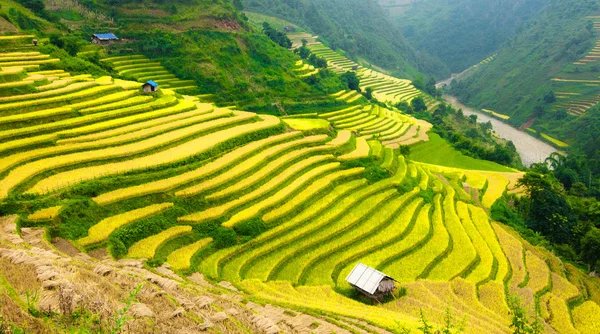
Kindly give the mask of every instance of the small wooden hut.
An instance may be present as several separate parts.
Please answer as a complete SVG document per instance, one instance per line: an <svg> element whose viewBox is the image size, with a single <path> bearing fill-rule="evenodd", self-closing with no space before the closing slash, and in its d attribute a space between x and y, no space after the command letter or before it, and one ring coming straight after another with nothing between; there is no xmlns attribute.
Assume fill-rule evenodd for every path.
<svg viewBox="0 0 600 334"><path fill-rule="evenodd" d="M359 262L348 275L345 280L362 294L369 298L381 302L383 298L392 294L395 287L395 281L394 279L375 269L367 266Z"/></svg>
<svg viewBox="0 0 600 334"><path fill-rule="evenodd" d="M143 84L142 88L145 93L155 92L158 90L158 86L159 86L155 81L151 80L150 80Z"/></svg>
<svg viewBox="0 0 600 334"><path fill-rule="evenodd" d="M103 34L93 34L92 37L92 43L96 44L97 45L108 45L118 41L119 39L117 36L112 33L105 33Z"/></svg>

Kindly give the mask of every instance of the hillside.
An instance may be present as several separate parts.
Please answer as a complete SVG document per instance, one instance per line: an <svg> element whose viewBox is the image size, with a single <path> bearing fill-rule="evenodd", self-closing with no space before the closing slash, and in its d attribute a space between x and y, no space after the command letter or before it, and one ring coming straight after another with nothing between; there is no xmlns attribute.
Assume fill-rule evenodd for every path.
<svg viewBox="0 0 600 334"><path fill-rule="evenodd" d="M531 246L509 228L489 221L486 211L522 174L498 165L482 164L479 171L421 163L441 154L434 146L418 150L414 161L397 154L392 148L424 141L430 125L394 110L363 102L328 112L300 114L284 118L219 107L165 88L153 96L140 93L140 83L107 77L95 77L45 69L60 60L28 52L26 61L10 62L17 54L4 52L4 87L29 87L0 98L1 150L0 210L3 215L17 214L16 229L5 219L2 265L16 273L27 262L32 286L21 286L16 275L8 277L3 286L12 302L1 305L12 326L63 328L59 316L79 307L91 308L84 302L96 292L84 288L89 281L108 277L114 285L125 274L133 275L118 290L101 298L103 305L130 300L120 307L135 317L128 324L145 332L145 319L156 317L158 328L211 328L228 332L292 330L302 323L324 331L393 332L419 328L419 310L438 327L447 309L458 318L467 317L466 332L508 333L506 291L518 295L528 310L540 309L548 326L562 333L576 329L585 333L595 315L598 282L566 266L544 249ZM408 294L380 305L365 305L343 279L358 261L379 268L398 280ZM103 59L114 66L147 62L141 55ZM445 148L446 164L460 164L453 149ZM211 282L233 282L241 294L227 283L211 286L193 273L202 273ZM95 316L118 318L115 305ZM80 260L59 267L65 252ZM144 281L141 291L127 299L126 294ZM21 298L25 291L37 291L38 299ZM155 295L171 299L166 309ZM73 294L83 296L66 303ZM39 317L50 320L40 325ZM50 307L56 315L44 313Z"/></svg>
<svg viewBox="0 0 600 334"><path fill-rule="evenodd" d="M534 16L547 4L550 0L512 0L508 1L488 0L469 0L453 1L437 0L401 1L379 0L380 4L386 8L394 23L398 25L404 37L417 49L438 58L449 68L452 73L460 73L469 67L494 54L520 29L522 24Z"/></svg>
<svg viewBox="0 0 600 334"><path fill-rule="evenodd" d="M85 1L85 6L65 1L47 1L45 11L33 11L7 0L0 0L2 11L16 8L40 26L25 30L14 15L5 17L7 33L0 35L0 332L223 333L428 333L514 333L517 321L526 328L538 318L539 332L597 334L600 323L600 278L590 273L596 263L578 256L596 253L570 247L595 231L595 211L589 210L573 233L534 233L516 212L524 208L548 230L563 228L574 221L561 186L549 172L547 177L474 158L487 148L506 149L510 144L495 139L488 127L418 90L409 79L393 76L359 59L355 62L303 30L292 36L296 45L304 37L311 41L305 48L318 59L295 54L259 28L262 13L245 20L239 1ZM359 263L378 269L395 280L393 292L376 300L365 297L346 280ZM124 39L109 45L91 45L87 31L112 30ZM542 188L544 201L533 199L532 177ZM572 163L554 156L557 173ZM472 79L493 64L494 60L481 62ZM287 25L286 20L269 18L274 25ZM18 0L35 9L41 2ZM369 284L372 277L361 277L358 282ZM54 33L38 30L44 25Z"/></svg>
<svg viewBox="0 0 600 334"><path fill-rule="evenodd" d="M435 59L422 52L417 52L403 37L400 31L390 24L389 20L383 9L373 0L364 1L360 0L343 1L339 0L307 0L285 1L259 0L246 0L243 4L247 10L284 19L309 30L312 34L320 36L334 49L341 49L347 52L350 58L355 61L363 60L386 69L396 76L406 78L413 79L421 75L418 72L436 76L441 78L449 75L449 71L445 66Z"/></svg>
<svg viewBox="0 0 600 334"><path fill-rule="evenodd" d="M489 109L511 117L510 123L518 127L533 117L541 117L534 124L551 122L555 120L554 124L561 124L566 120L571 120L571 116L559 114L557 108L549 109L553 101L552 97L544 98L552 90L557 98L562 98L561 92L571 90L567 88L560 88L561 82L554 83L553 78L568 79L583 76L592 77L595 73L583 74L573 63L583 58L594 47L597 38L593 23L586 17L596 12L598 4L594 1L578 2L576 7L569 2L554 1L542 10L539 16L527 23L520 32L500 50L494 60L478 68L478 70L452 88L452 93L457 95L463 102L481 108Z"/></svg>

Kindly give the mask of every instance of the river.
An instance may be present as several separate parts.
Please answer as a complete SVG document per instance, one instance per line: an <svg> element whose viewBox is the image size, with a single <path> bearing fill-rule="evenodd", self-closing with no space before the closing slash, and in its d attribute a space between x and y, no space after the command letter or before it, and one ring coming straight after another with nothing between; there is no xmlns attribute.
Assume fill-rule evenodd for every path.
<svg viewBox="0 0 600 334"><path fill-rule="evenodd" d="M486 122L490 121L493 126L494 131L502 138L512 141L521 157L522 161L525 166L529 166L534 163L538 162L542 162L552 153L558 151L554 147L540 140L501 121L486 114L463 105L455 96L445 95L443 97L445 101L456 109L462 109L465 115L470 115L474 114L478 116L478 122Z"/></svg>

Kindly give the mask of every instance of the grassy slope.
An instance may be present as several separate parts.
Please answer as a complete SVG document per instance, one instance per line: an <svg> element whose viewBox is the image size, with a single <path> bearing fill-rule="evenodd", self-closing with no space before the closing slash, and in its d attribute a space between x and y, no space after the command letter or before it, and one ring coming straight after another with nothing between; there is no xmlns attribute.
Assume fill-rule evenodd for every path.
<svg viewBox="0 0 600 334"><path fill-rule="evenodd" d="M493 162L473 158L465 155L455 149L445 140L435 133L429 132L430 141L419 143L411 147L411 153L410 158L413 160L436 165L474 170L485 170L503 172L511 172L511 169Z"/></svg>

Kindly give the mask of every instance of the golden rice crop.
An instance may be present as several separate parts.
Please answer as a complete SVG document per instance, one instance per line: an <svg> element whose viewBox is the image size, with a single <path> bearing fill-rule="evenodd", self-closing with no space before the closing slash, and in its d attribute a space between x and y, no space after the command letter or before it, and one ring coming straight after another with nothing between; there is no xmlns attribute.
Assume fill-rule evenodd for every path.
<svg viewBox="0 0 600 334"><path fill-rule="evenodd" d="M92 227L88 231L88 236L82 238L78 240L78 243L83 246L87 246L101 242L105 240L117 229L132 222L147 218L157 214L174 206L172 203L163 203L161 204L155 204L139 209L137 209L104 219Z"/></svg>
<svg viewBox="0 0 600 334"><path fill-rule="evenodd" d="M301 287L294 289L288 281L263 283L258 280L247 280L240 283L247 291L258 297L292 307L299 307L322 312L326 312L359 319L363 319L385 328L397 328L401 325L406 328L416 330L419 325L416 318L400 313L387 310L380 307L366 305L343 296L332 290L331 287Z"/></svg>
<svg viewBox="0 0 600 334"><path fill-rule="evenodd" d="M191 232L192 228L191 226L174 226L157 234L144 239L139 241L135 243L129 248L128 252L127 257L136 258L142 258L149 259L153 258L155 253L159 246L168 240L176 236L189 232Z"/></svg>
<svg viewBox="0 0 600 334"><path fill-rule="evenodd" d="M173 268L177 270L186 270L190 268L191 262L192 257L201 249L209 245L213 240L212 238L205 238L186 246L180 248L172 252L167 258L167 263Z"/></svg>
<svg viewBox="0 0 600 334"><path fill-rule="evenodd" d="M512 271L512 276L510 282L511 289L516 289L525 279L527 273L527 269L523 261L524 259L523 247L520 241L504 230L499 224L493 223L492 225L499 240L500 244L510 263Z"/></svg>
<svg viewBox="0 0 600 334"><path fill-rule="evenodd" d="M370 148L365 138L357 138L356 141L356 149L351 152L347 154L342 155L338 157L338 160L343 161L355 160L356 159L364 158L368 157L370 152Z"/></svg>
<svg viewBox="0 0 600 334"><path fill-rule="evenodd" d="M223 275L229 279L241 280L239 273L242 266L249 260L264 254L269 251L272 242L278 243L281 242L289 242L290 234L283 233L293 227L302 224L327 208L332 208L323 214L329 215L329 211L334 212L339 212L336 206L338 202L345 202L338 205L345 208L349 207L348 201L354 200L347 197L353 191L360 193L364 191L362 187L366 185L367 181L362 179L343 183L335 188L320 200L314 203L294 216L253 239L244 245L245 248L244 252L233 258L223 266ZM310 231L310 227L301 227L304 230L296 232L299 236L306 228ZM263 242L268 241L268 243Z"/></svg>
<svg viewBox="0 0 600 334"><path fill-rule="evenodd" d="M71 100L76 99L84 98L94 96L114 89L114 86L97 86L89 88L73 93L63 95L48 97L40 99L32 99L21 101L0 104L0 111L13 109L17 109L51 103L66 102ZM35 94L41 94L40 92Z"/></svg>
<svg viewBox="0 0 600 334"><path fill-rule="evenodd" d="M76 127L71 129L63 130L57 133L62 137L72 137L114 128L130 124L183 112L194 110L196 107L192 102L180 100L168 103L164 100L124 108L87 115L73 119L73 123L81 119L82 124L87 124L92 120L96 121L92 124ZM103 120L110 118L110 120Z"/></svg>
<svg viewBox="0 0 600 334"><path fill-rule="evenodd" d="M291 178L296 176L302 170L312 165L332 159L333 155L324 155L320 156L314 156L303 160L289 167L279 174L272 176L269 182L263 185L251 192L227 202L219 206L209 208L209 209L178 218L179 221L194 222L196 223L201 222L221 216L230 210L244 203L254 200L275 189L282 183Z"/></svg>
<svg viewBox="0 0 600 334"><path fill-rule="evenodd" d="M486 307L500 316L504 317L508 317L509 313L509 309L506 302L506 298L505 294L504 285L502 282L494 281L491 281L479 286L479 299L482 304Z"/></svg>
<svg viewBox="0 0 600 334"><path fill-rule="evenodd" d="M54 141L58 136L54 134L49 134L47 135L43 135L31 137L24 138L16 140L0 143L0 152L14 149L31 145L42 143L49 143Z"/></svg>
<svg viewBox="0 0 600 334"><path fill-rule="evenodd" d="M327 145L334 147L340 147L345 144L349 142L352 136L351 132L347 130L343 130L338 132L337 137L328 142Z"/></svg>
<svg viewBox="0 0 600 334"><path fill-rule="evenodd" d="M287 201L286 200L286 205L281 205L270 210L264 215L262 216L262 220L268 223L281 217L287 214L307 201L315 195L322 191L338 180L349 176L356 175L362 172L364 168L360 167L347 170L342 170L328 174L304 189L293 198Z"/></svg>
<svg viewBox="0 0 600 334"><path fill-rule="evenodd" d="M98 141L109 138L114 138L115 141L117 137L126 140L126 138L122 135L130 135L134 132L139 132L139 131L152 128L158 130L160 125L164 125L168 123L174 123L180 120L188 120L191 122L195 122L198 118L197 116L203 115L207 113L206 111L197 109L191 111L183 112L161 117L124 126L109 130L97 132L88 135L84 135L71 138L58 140L56 144L63 145L73 143ZM143 138L143 136L139 136L139 138ZM117 141L114 143L118 143L121 141Z"/></svg>
<svg viewBox="0 0 600 334"><path fill-rule="evenodd" d="M43 110L26 113L17 114L0 117L0 124L3 124L15 122L20 122L38 119L53 116L70 113L73 110L69 107L61 107L57 108Z"/></svg>
<svg viewBox="0 0 600 334"><path fill-rule="evenodd" d="M425 172L425 170L419 165L416 166L418 173L419 177L420 175L419 182L419 187L422 189L420 190L426 191L428 187L429 181L429 174Z"/></svg>
<svg viewBox="0 0 600 334"><path fill-rule="evenodd" d="M125 108L136 105L150 102L154 98L151 96L135 96L127 99L114 102L110 103L102 103L97 105L93 107L79 108L77 109L83 114L87 114L105 111ZM130 94L136 92L129 91L121 92ZM126 96L123 96L124 99Z"/></svg>
<svg viewBox="0 0 600 334"><path fill-rule="evenodd" d="M54 155L79 150L95 148L101 148L106 146L119 144L134 140L139 137L135 132L131 132L120 136L116 136L92 142L76 143L68 143L57 141L61 145L23 151L0 159L0 171L3 171L19 163L35 158L42 158L49 155ZM0 144L0 150L5 148L10 149L35 143L56 140L57 134L43 135L9 142L5 144ZM91 128L102 128L113 121L97 123L89 127L85 126L79 128L75 131L85 131ZM171 113L167 110L158 110L160 111L148 113L141 115L136 115L136 119L140 116L149 117L149 113L158 116L164 113ZM118 131L118 129L96 133L95 135L101 136L105 134L111 135ZM118 119L119 123L125 121L128 117Z"/></svg>
<svg viewBox="0 0 600 334"><path fill-rule="evenodd" d="M570 333L575 334L580 333L574 328L568 308L564 300L556 296L551 293L547 293L540 298L540 308L545 310L548 313L545 319L558 333Z"/></svg>
<svg viewBox="0 0 600 334"><path fill-rule="evenodd" d="M414 191L398 196L393 196L377 204L378 212L370 216L365 216L363 223L350 229L345 230L344 225L337 227L337 231L345 232L334 238L330 237L336 231L326 230L321 233L321 241L313 240L309 243L303 241L304 247L310 248L310 252L304 252L289 263L291 268L302 268L296 275L302 274L304 279L301 283L305 285L335 285L332 279L336 265L347 262L343 259L351 258L366 251L376 251L398 233L402 233L409 223L413 213L421 201L414 196L418 192ZM410 212L402 218L411 217L407 220L399 222L399 217L395 213L404 208ZM358 216L354 216L350 219L344 218L347 224L353 223ZM334 251L339 251L339 256L328 256ZM329 226L334 226L337 222L331 222ZM292 283L297 281L293 278ZM364 263L361 257L360 262Z"/></svg>
<svg viewBox="0 0 600 334"><path fill-rule="evenodd" d="M455 192L449 185L447 188L447 194L443 201L444 219L446 229L453 243L452 251L443 259L435 265L427 277L436 280L444 279L448 280L458 275L466 269L476 258L477 254L473 246L469 237L465 231L456 212L454 196ZM434 235L436 233L434 229Z"/></svg>
<svg viewBox="0 0 600 334"><path fill-rule="evenodd" d="M283 152L310 144L322 142L328 138L326 135L317 135L303 138L273 146L263 151L260 155L256 155L248 159L242 164L240 164L206 181L194 186L187 188L176 193L177 196L191 196L217 187L249 173L253 170L257 169L263 163L272 159ZM262 178L268 175L274 170L282 166L282 163L286 163L303 155L325 149L321 148L307 148L298 151L294 151L272 161L268 164L249 177L245 178L241 182L218 193L212 194L214 196L225 195L242 189L253 182Z"/></svg>
<svg viewBox="0 0 600 334"><path fill-rule="evenodd" d="M577 330L582 334L597 334L600 327L600 306L592 301L585 301L583 304L573 309L572 312L573 321Z"/></svg>
<svg viewBox="0 0 600 334"><path fill-rule="evenodd" d="M34 81L30 80L24 80L20 81L8 82L0 84L0 88L9 88L20 87L34 84Z"/></svg>
<svg viewBox="0 0 600 334"><path fill-rule="evenodd" d="M495 201L502 196L508 184L508 180L503 176L499 174L493 173L484 173L488 180L488 187L485 193L481 202L486 208L490 208Z"/></svg>
<svg viewBox="0 0 600 334"><path fill-rule="evenodd" d="M232 227L241 222L256 216L263 210L265 210L282 202L287 197L297 190L302 188L306 184L312 181L317 177L334 169L340 166L340 162L335 162L313 168L304 174L297 177L294 181L271 196L235 214L227 221L222 224L225 227ZM361 168L358 172L362 171Z"/></svg>
<svg viewBox="0 0 600 334"><path fill-rule="evenodd" d="M467 204L460 201L456 203L457 209L457 213L462 223L462 225L470 238L475 249L480 258L480 262L474 270L467 276L467 280L476 283L486 280L490 276L494 261L494 257L491 251L488 247L485 241L475 226L470 216Z"/></svg>
<svg viewBox="0 0 600 334"><path fill-rule="evenodd" d="M137 196L169 190L175 187L214 173L253 153L258 151L270 145L299 136L299 132L292 132L274 136L248 144L222 156L214 161L198 169L166 179L156 181L142 185L119 189L96 197L94 201L102 205L124 199ZM246 165L250 159L245 161L245 163L239 165Z"/></svg>
<svg viewBox="0 0 600 334"><path fill-rule="evenodd" d="M48 220L56 218L62 208L62 206L54 206L56 207L52 207L39 210L33 213L28 216L28 219L33 220Z"/></svg>
<svg viewBox="0 0 600 334"><path fill-rule="evenodd" d="M423 245L417 250L398 260L384 269L388 271L391 276L401 281L414 281L432 261L445 251L448 245L449 240L449 235L444 225L442 217L441 195L436 195L433 200L434 205L434 209L432 217L433 229L433 235L430 240ZM428 213L421 212L416 223L420 226L420 230L429 230L430 223ZM416 243L410 234L406 240L411 240L411 244L406 246L411 247ZM417 241L423 240L423 234Z"/></svg>
<svg viewBox="0 0 600 334"><path fill-rule="evenodd" d="M509 272L509 266L508 261L505 255L493 229L489 222L489 218L486 212L482 209L473 205L469 205L469 209L473 222L480 234L486 242L493 255L497 262L497 271L495 281L503 282Z"/></svg>
<svg viewBox="0 0 600 334"><path fill-rule="evenodd" d="M575 298L581 294L581 293L577 287L569 282L567 279L554 272L551 273L552 285L552 293L556 296L565 300L569 300Z"/></svg>
<svg viewBox="0 0 600 334"><path fill-rule="evenodd" d="M257 131L257 129L273 126L273 123L265 122L258 122L235 127L230 129L212 133L157 153L147 156L130 160L77 169L53 175L41 181L31 188L29 192L34 193L43 193L47 190L65 187L74 182L89 180L105 175L112 175L138 169L151 167L182 160L201 153L229 139L234 138L245 133ZM175 140L187 138L199 132L226 125L232 125L253 118L252 114L220 119L187 127L141 141L117 147L108 148L92 151L72 154L54 158L49 158L31 163L13 170L14 175L21 179L29 174L62 166L106 158L126 156L162 146ZM15 184L15 179L10 183Z"/></svg>
<svg viewBox="0 0 600 334"><path fill-rule="evenodd" d="M529 275L529 279L527 287L531 288L536 294L541 291L549 285L550 273L549 269L546 263L541 259L535 255L530 251L526 251L526 264Z"/></svg>
<svg viewBox="0 0 600 334"><path fill-rule="evenodd" d="M34 100L52 96L71 93L83 89L98 85L94 82L78 82L63 88L42 92L26 94L6 96L4 97L0 97L0 103L12 102L17 101L21 101Z"/></svg>

